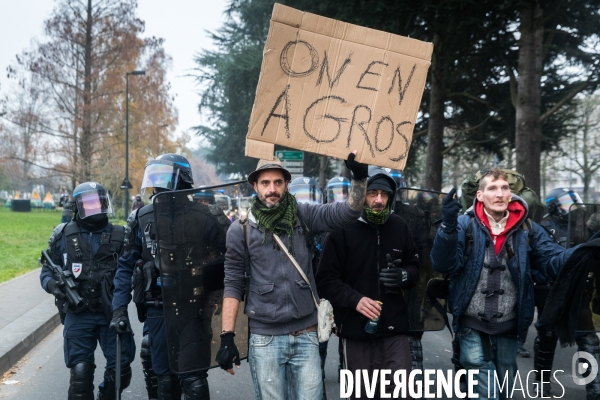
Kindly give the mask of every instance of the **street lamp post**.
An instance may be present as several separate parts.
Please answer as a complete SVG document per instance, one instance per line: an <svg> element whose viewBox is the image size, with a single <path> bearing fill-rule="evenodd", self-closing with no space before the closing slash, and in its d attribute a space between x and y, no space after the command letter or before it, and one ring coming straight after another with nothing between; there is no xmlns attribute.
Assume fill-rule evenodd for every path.
<svg viewBox="0 0 600 400"><path fill-rule="evenodd" d="M129 208L129 191L132 187L129 181L128 176L128 157L129 153L128 149L129 145L128 120L128 105L129 101L128 94L128 79L129 75L145 75L145 71L141 70L135 70L131 72L126 72L126 135L125 142L126 146L125 159L125 178L120 188L125 190L125 201L124 212L126 219L128 214Z"/></svg>

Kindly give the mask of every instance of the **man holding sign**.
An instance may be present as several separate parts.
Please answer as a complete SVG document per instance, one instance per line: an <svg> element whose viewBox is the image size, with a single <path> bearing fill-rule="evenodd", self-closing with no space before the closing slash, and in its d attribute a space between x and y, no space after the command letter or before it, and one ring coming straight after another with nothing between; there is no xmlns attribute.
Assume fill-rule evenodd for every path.
<svg viewBox="0 0 600 400"><path fill-rule="evenodd" d="M256 170L248 176L248 182L253 185L257 195L252 202L247 219L233 222L227 234L227 249L225 260L224 298L222 320L221 347L216 358L222 368L234 375L233 362L240 368L239 354L234 343L235 322L240 302L245 293L245 311L249 319L250 336L249 359L257 400L282 400L290 392L293 399L321 399L323 391L317 331L317 312L312 295L316 290L312 266L312 250L307 239L308 235L334 230L357 220L364 206L366 193L367 165L355 162L355 152L348 156L347 165L353 174L352 190L347 201L320 205L297 202L295 197L289 193L288 188L291 176L278 159L260 160ZM310 287L303 279L283 250L276 243L274 235L278 235L309 279Z"/></svg>

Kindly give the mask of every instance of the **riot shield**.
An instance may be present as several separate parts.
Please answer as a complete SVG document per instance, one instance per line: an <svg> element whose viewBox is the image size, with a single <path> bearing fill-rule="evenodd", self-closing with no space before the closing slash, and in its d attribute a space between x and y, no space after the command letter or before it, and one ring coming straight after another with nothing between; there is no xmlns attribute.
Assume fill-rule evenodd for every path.
<svg viewBox="0 0 600 400"><path fill-rule="evenodd" d="M239 193L247 191L250 185L244 182L233 184L159 193L153 199L153 205L158 244L156 261L160 271L160 283L162 292L169 361L172 372L179 374L200 370L217 366L215 358L220 345L219 334L221 330L221 316L223 296L224 263L226 232L230 221L219 209L209 202L204 194L212 190L224 195L234 197ZM247 357L248 345L247 317L238 312L235 341L242 359Z"/></svg>
<svg viewBox="0 0 600 400"><path fill-rule="evenodd" d="M395 208L395 212L403 218L407 223L418 251L420 263L419 268L419 279L417 285L411 290L403 291L406 299L408 299L408 309L411 331L417 332L442 330L445 325L443 316L434 308L427 296L427 284L431 278L439 278L443 276L433 269L430 259L430 254L441 217L441 204L445 193L433 191L407 188L400 188L397 193ZM444 306L445 300L437 299Z"/></svg>
<svg viewBox="0 0 600 400"><path fill-rule="evenodd" d="M600 204L572 204L569 209L568 217L567 236L567 248L586 242L592 235L600 229Z"/></svg>
<svg viewBox="0 0 600 400"><path fill-rule="evenodd" d="M581 296L577 325L577 332L600 332L600 265L597 264L584 278L586 283L582 283L583 289ZM600 204L589 204L572 204L569 210L568 234L567 246L572 247L585 242L595 233L600 229Z"/></svg>

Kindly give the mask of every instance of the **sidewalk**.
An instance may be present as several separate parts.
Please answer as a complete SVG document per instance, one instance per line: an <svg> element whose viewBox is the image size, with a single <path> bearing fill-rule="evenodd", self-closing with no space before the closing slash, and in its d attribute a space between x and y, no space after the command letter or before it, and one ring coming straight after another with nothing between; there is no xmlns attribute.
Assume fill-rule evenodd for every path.
<svg viewBox="0 0 600 400"><path fill-rule="evenodd" d="M40 268L26 274L0 284L0 375L8 370L60 323L58 311L54 304L54 297L42 290L39 280Z"/></svg>

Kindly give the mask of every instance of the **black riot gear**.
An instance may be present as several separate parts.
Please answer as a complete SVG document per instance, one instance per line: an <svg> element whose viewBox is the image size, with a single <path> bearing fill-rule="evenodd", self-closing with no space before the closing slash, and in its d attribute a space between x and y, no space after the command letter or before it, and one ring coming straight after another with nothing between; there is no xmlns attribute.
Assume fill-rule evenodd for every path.
<svg viewBox="0 0 600 400"><path fill-rule="evenodd" d="M119 257L124 247L124 227L109 224L107 215L113 212L110 196L103 186L95 182L86 182L75 188L70 206L76 212L74 221L62 224L55 228L49 241L47 251L43 251L44 259L40 275L41 286L46 290L59 295L56 301L64 328L64 359L71 376L68 398L94 400L94 353L99 343L106 360L103 381L98 387L98 399L109 400L116 398L116 371L109 366L118 365L122 372L117 376L122 382L121 389L125 389L129 383L130 365L135 353L135 343L131 332L120 335L120 341L110 332L108 322L111 318L114 289L114 278ZM56 286L67 296L63 299L56 291Z"/></svg>
<svg viewBox="0 0 600 400"><path fill-rule="evenodd" d="M172 374L170 375L161 375L157 377L158 387L158 398L162 400L181 400L181 388L178 377L177 375Z"/></svg>
<svg viewBox="0 0 600 400"><path fill-rule="evenodd" d="M74 189L72 198L69 204L72 211L76 213L78 219L82 220L90 218L93 216L103 214L113 214L113 208L110 196L108 192L100 183L94 182L86 182L79 185Z"/></svg>
<svg viewBox="0 0 600 400"><path fill-rule="evenodd" d="M211 205L215 204L215 195L213 190L208 189L206 190L201 190L195 193L193 197L195 202L196 201L206 205L211 204Z"/></svg>
<svg viewBox="0 0 600 400"><path fill-rule="evenodd" d="M326 187L326 203L341 202L346 201L349 195L351 188L351 181L347 178L341 176L330 179Z"/></svg>
<svg viewBox="0 0 600 400"><path fill-rule="evenodd" d="M143 179L141 187L141 193L143 194L147 188L152 188L156 191L167 190L177 190L193 188L193 178L190 164L186 158L177 154L165 154L159 156L155 159L149 161L146 165Z"/></svg>
<svg viewBox="0 0 600 400"><path fill-rule="evenodd" d="M154 400L158 399L158 383L157 376L154 371L152 367L150 347L150 339L148 334L145 334L143 338L141 343L140 358L142 362L143 371L146 388L148 394L149 400Z"/></svg>
<svg viewBox="0 0 600 400"><path fill-rule="evenodd" d="M584 206L579 194L568 188L555 188L548 193L545 200L549 215L561 217L566 220L566 218L571 210L572 210L574 205Z"/></svg>
<svg viewBox="0 0 600 400"><path fill-rule="evenodd" d="M94 396L93 392L94 386L93 384L95 365L91 363L82 362L77 364L70 369L70 398L78 400L94 400Z"/></svg>
<svg viewBox="0 0 600 400"><path fill-rule="evenodd" d="M72 272L78 294L84 299L84 304L93 312L104 312L110 320L111 311L109 287L112 283L113 274L116 267L117 260L123 246L124 238L124 229L119 226L113 226L112 232L102 232L100 239L100 246L96 254L92 256L92 250L90 244L81 238L79 226L76 222L70 222L64 226L62 233L65 237L67 246L66 268ZM71 311L80 311L82 307L75 309L70 306Z"/></svg>
<svg viewBox="0 0 600 400"><path fill-rule="evenodd" d="M103 391L99 391L98 396L98 400L116 400L116 373L115 369L109 369L108 374ZM122 369L120 376L121 376L120 385L120 393L129 386L131 382L132 374L131 366L129 365Z"/></svg>
<svg viewBox="0 0 600 400"><path fill-rule="evenodd" d="M302 202L312 204L323 204L323 196L321 191L315 179L307 177L298 177L293 180L289 185L288 189L291 194L295 196L298 202Z"/></svg>

